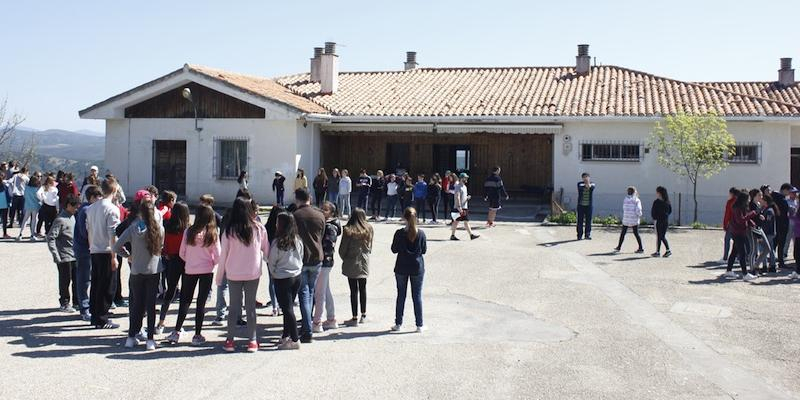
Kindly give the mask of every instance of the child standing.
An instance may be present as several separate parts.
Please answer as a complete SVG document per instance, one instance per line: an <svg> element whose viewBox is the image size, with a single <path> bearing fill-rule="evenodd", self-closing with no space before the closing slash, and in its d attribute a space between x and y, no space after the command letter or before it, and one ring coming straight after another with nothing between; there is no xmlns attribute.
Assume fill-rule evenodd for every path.
<svg viewBox="0 0 800 400"><path fill-rule="evenodd" d="M352 212L351 207L350 200L352 188L352 181L349 175L349 171L346 169L342 169L342 176L339 183L339 189L338 193L337 206L339 217L346 215L350 216Z"/></svg>
<svg viewBox="0 0 800 400"><path fill-rule="evenodd" d="M187 205L183 203L175 203L170 211L170 215L169 219L165 219L164 226L165 230L163 254L166 279L166 287L160 311L160 317L155 333L159 334L163 333L166 318L170 305L175 299L179 281L185 270L185 262L180 256L180 246L183 239L184 231L189 227L189 210Z"/></svg>
<svg viewBox="0 0 800 400"><path fill-rule="evenodd" d="M160 259L161 250L164 242L164 229L155 215L158 212L149 198L141 200L137 221L133 221L114 244L113 251L131 259L129 284L130 292L129 329L125 347L132 348L139 344L136 336L141 330L143 316L147 313L147 331L146 350L155 350L154 329L156 314L155 306L161 266ZM128 243L132 244L130 252L124 247Z"/></svg>
<svg viewBox="0 0 800 400"><path fill-rule="evenodd" d="M417 228L417 217L415 208L408 207L404 212L403 218L407 226L395 232L391 248L392 252L397 255L394 271L396 276L397 290L395 325L391 327L391 331L399 331L402 325L408 282L411 281L411 289L417 333L425 330L423 320L422 287L425 269L423 257L427 250L425 233Z"/></svg>
<svg viewBox="0 0 800 400"><path fill-rule="evenodd" d="M657 236L657 241L656 252L651 255L654 257L659 257L661 256L660 252L661 244L664 244L666 251L663 256L666 258L671 256L670 248L666 238L666 235L668 227L668 218L672 211L671 205L669 199L667 190L664 187L660 186L656 188L656 198L653 203L651 211L651 216L654 220Z"/></svg>
<svg viewBox="0 0 800 400"><path fill-rule="evenodd" d="M747 191L737 192L735 201L732 206L731 220L729 222L728 228L733 238L733 247L727 261L727 269L724 277L735 279L739 276L732 271L734 261L738 257L743 276L745 281L750 281L757 277L747 272L747 237L750 227L754 225L752 221L758 214L754 211L749 211L749 195Z"/></svg>
<svg viewBox="0 0 800 400"><path fill-rule="evenodd" d="M328 183L328 201L333 203L337 203L339 190L339 184L341 177L338 168L333 168L331 177Z"/></svg>
<svg viewBox="0 0 800 400"><path fill-rule="evenodd" d="M398 197L398 184L396 176L394 174L390 174L387 178L386 188L387 200L387 206L385 215L385 219L394 218L395 216L395 209L397 205Z"/></svg>
<svg viewBox="0 0 800 400"><path fill-rule="evenodd" d="M336 217L335 206L330 202L325 201L321 209L325 218L325 229L322 240L322 247L324 256L320 272L315 283L314 302L315 302L312 331L315 333L321 333L325 329L336 329L338 326L335 316L335 309L334 302L329 283L330 273L334 265L335 260L334 255L335 245L338 237L341 233L341 227ZM321 319L323 310L326 311L327 317L326 321L322 324Z"/></svg>
<svg viewBox="0 0 800 400"><path fill-rule="evenodd" d="M40 178L34 174L30 179L24 189L24 216L21 223L17 241L21 241L23 229L30 222L30 241L36 241L36 234L35 229L37 221L37 217L41 206L41 199L39 190L40 186Z"/></svg>
<svg viewBox="0 0 800 400"><path fill-rule="evenodd" d="M425 210L426 208L427 186L424 175L420 174L417 177L417 181L414 185L413 193L414 203L417 210L421 210L422 218L422 223L426 223L426 214Z"/></svg>
<svg viewBox="0 0 800 400"><path fill-rule="evenodd" d="M298 230L294 217L291 213L284 212L277 215L276 220L276 236L271 245L267 262L270 274L275 284L278 301L283 311L283 330L280 342L278 346L278 350L294 350L299 349L300 343L296 317L294 311L294 302L297 297L300 287L300 276L303 266L304 245L298 234Z"/></svg>
<svg viewBox="0 0 800 400"><path fill-rule="evenodd" d="M342 272L348 279L350 290L350 296L351 308L353 317L344 323L348 326L356 326L360 323L366 322L366 306L367 298L366 285L369 272L369 261L373 239L373 227L367 222L365 210L356 208L343 231L342 240L339 250L339 254L342 259ZM361 307L361 319L358 318L359 304L359 298Z"/></svg>
<svg viewBox="0 0 800 400"><path fill-rule="evenodd" d="M44 185L39 188L38 196L43 203L39 214L44 225L45 233L49 231L54 221L58 214L59 205L58 190L56 187L55 179L51 176L47 176L44 181ZM37 235L38 233L38 224L37 226Z"/></svg>
<svg viewBox="0 0 800 400"><path fill-rule="evenodd" d="M175 329L167 340L173 344L179 341L183 324L195 293L195 288L199 285L195 318L195 333L192 339L192 346L198 346L204 344L206 339L201 335L205 309L206 301L210 292L213 278L213 272L219 259L221 250L215 217L213 209L207 206L201 206L197 209L194 223L184 232L180 246L179 255L185 262L184 274L182 276L182 288L180 298L179 312Z"/></svg>
<svg viewBox="0 0 800 400"><path fill-rule="evenodd" d="M436 174L435 176L431 177L430 181L427 187L426 199L427 203L432 215L432 224L438 224L437 215L439 205L441 197L442 187L439 181L439 179Z"/></svg>
<svg viewBox="0 0 800 400"><path fill-rule="evenodd" d="M623 212L622 229L619 240L618 246L614 249L615 253L620 251L628 228L631 227L638 244L638 249L634 252L638 254L645 252L644 251L638 229L641 217L643 213L641 204L636 187L630 186L627 190L627 195L623 202Z"/></svg>
<svg viewBox="0 0 800 400"><path fill-rule="evenodd" d="M227 330L227 338L222 350L229 352L235 351L234 334L242 309L244 294L244 306L246 310L247 335L248 341L247 352L256 352L258 348L256 333L256 296L260 277L262 273L261 266L263 258L269 255L269 240L264 226L256 222L255 209L251 206L252 201L240 197L235 200L229 214L226 218L225 228L221 236L221 251L216 281L218 286L222 284L223 277L227 277L230 291L230 303Z"/></svg>
<svg viewBox="0 0 800 400"><path fill-rule="evenodd" d="M294 181L294 189L292 190L304 189L308 190L308 178L307 178L303 169L298 169L297 172L296 177Z"/></svg>
<svg viewBox="0 0 800 400"><path fill-rule="evenodd" d="M72 313L76 311L72 304L78 301L76 274L76 260L73 248L73 235L75 224L75 220L74 216L78 209L79 203L78 198L72 194L66 199L64 207L56 218L46 236L48 247L55 263L58 269L59 283L59 291L60 311L65 312ZM69 296L70 285L72 289L72 297Z"/></svg>
<svg viewBox="0 0 800 400"><path fill-rule="evenodd" d="M286 210L277 204L271 210L265 226L268 238L270 238L270 245L274 242L277 232L277 218L280 214L285 212ZM279 316L283 313L280 307L278 298L276 293L274 281L272 274L268 274L269 278L268 290L271 304L273 309L271 316Z"/></svg>
<svg viewBox="0 0 800 400"><path fill-rule="evenodd" d="M272 186L272 190L276 193L276 203L281 206L284 206L285 181L286 178L283 175L281 171L277 171L274 175Z"/></svg>

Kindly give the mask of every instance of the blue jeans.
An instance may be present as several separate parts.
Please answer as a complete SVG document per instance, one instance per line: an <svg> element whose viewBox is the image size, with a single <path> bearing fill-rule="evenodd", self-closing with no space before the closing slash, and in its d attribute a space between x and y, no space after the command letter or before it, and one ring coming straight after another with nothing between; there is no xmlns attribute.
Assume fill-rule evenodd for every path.
<svg viewBox="0 0 800 400"><path fill-rule="evenodd" d="M587 206L577 205L577 236L579 239L585 236L587 238L591 237L592 219L592 206Z"/></svg>
<svg viewBox="0 0 800 400"><path fill-rule="evenodd" d="M411 283L411 291L415 317L416 326L419 327L423 326L422 284L423 285L424 274L413 276L414 275L395 274L396 278L398 293L396 303L396 312L395 325L402 325L408 283L409 279Z"/></svg>
<svg viewBox="0 0 800 400"><path fill-rule="evenodd" d="M228 281L226 277L223 277L221 285L217 286L216 301L216 311L217 319L221 320L226 318L228 314L228 309L226 300L225 296L228 291Z"/></svg>
<svg viewBox="0 0 800 400"><path fill-rule="evenodd" d="M311 266L303 266L301 274L299 297L300 308L302 321L300 337L310 337L312 333L312 311L315 285L322 263Z"/></svg>
<svg viewBox="0 0 800 400"><path fill-rule="evenodd" d="M329 192L328 193L328 201L329 201L335 205L337 204L338 198L338 191L336 192L331 191Z"/></svg>
<svg viewBox="0 0 800 400"><path fill-rule="evenodd" d="M85 314L89 312L89 298L88 291L90 286L91 276L91 257L88 253L84 255L76 255L77 263L76 275L78 304L79 303L81 313Z"/></svg>
<svg viewBox="0 0 800 400"><path fill-rule="evenodd" d="M280 309L279 303L277 299L276 293L275 286L272 275L271 274L267 274L269 278L268 289L268 291L270 299L272 306L273 309Z"/></svg>
<svg viewBox="0 0 800 400"><path fill-rule="evenodd" d="M398 195L393 195L391 196L387 196L387 205L385 217L388 218L394 218L395 216L395 210L397 203L398 199ZM402 213L405 210L401 210L401 215Z"/></svg>

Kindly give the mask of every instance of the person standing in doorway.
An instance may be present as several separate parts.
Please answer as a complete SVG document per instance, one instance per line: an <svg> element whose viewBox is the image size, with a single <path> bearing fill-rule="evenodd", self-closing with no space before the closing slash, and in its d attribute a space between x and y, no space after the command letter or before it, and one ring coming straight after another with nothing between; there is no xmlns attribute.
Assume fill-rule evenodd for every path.
<svg viewBox="0 0 800 400"><path fill-rule="evenodd" d="M495 226L495 220L498 210L501 209L501 198L510 199L504 187L503 182L500 176L501 168L497 166L492 169L492 173L489 175L484 183L485 199L488 202L489 208L487 219L486 226L490 228Z"/></svg>
<svg viewBox="0 0 800 400"><path fill-rule="evenodd" d="M87 208L86 222L91 258L91 282L90 301L91 323L97 329L115 329L120 326L109 319L109 312L116 289L116 275L118 271L118 264L116 256L112 250L116 242L115 228L120 222L120 214L119 207L112 202L116 195L117 183L115 179L106 179L100 184L103 197Z"/></svg>
<svg viewBox="0 0 800 400"><path fill-rule="evenodd" d="M334 204L338 204L339 185L341 177L340 173L338 168L333 168L331 177L328 182L328 201Z"/></svg>
<svg viewBox="0 0 800 400"><path fill-rule="evenodd" d="M328 189L329 181L326 172L324 168L320 168L317 175L314 179L313 184L315 205L319 208L325 200L326 194Z"/></svg>
<svg viewBox="0 0 800 400"><path fill-rule="evenodd" d="M303 243L303 265L301 274L299 296L301 315L303 320L300 335L300 343L312 343L312 310L315 291L315 284L321 269L324 255L322 244L326 221L322 212L311 206L309 192L304 189L297 189L295 193L295 203L297 207L293 214L297 225L299 235Z"/></svg>
<svg viewBox="0 0 800 400"><path fill-rule="evenodd" d="M348 218L352 212L350 202L352 187L352 181L349 176L349 172L347 169L343 169L341 178L339 182L339 186L337 202L337 210L339 218L348 214Z"/></svg>
<svg viewBox="0 0 800 400"><path fill-rule="evenodd" d="M296 177L294 181L294 188L293 190L303 189L308 190L308 179L305 174L304 169L298 169L297 172Z"/></svg>
<svg viewBox="0 0 800 400"><path fill-rule="evenodd" d="M367 210L369 194L372 186L372 180L367 173L366 169L361 169L359 177L356 183L356 187L359 190L358 197L357 207L362 209Z"/></svg>
<svg viewBox="0 0 800 400"><path fill-rule="evenodd" d="M668 220L672 210L667 191L665 187L659 186L656 189L656 198L653 203L651 211L651 216L654 222L657 235L657 241L656 252L651 255L654 257L661 257L660 251L661 245L663 243L666 251L663 256L666 258L672 255L666 236L668 225Z"/></svg>
<svg viewBox="0 0 800 400"><path fill-rule="evenodd" d="M639 234L638 229L643 212L641 202L639 198L638 193L635 187L631 186L627 188L627 195L623 202L623 210L622 229L619 240L618 246L614 249L615 253L620 251L626 234L629 227L632 229L634 236L637 240L638 248L635 253L639 254L644 252L640 235Z"/></svg>
<svg viewBox="0 0 800 400"><path fill-rule="evenodd" d="M584 238L591 241L592 216L593 212L593 193L596 187L596 185L591 181L591 177L589 173L585 172L581 175L582 180L577 185L578 193L577 216L577 239L581 240Z"/></svg>
<svg viewBox="0 0 800 400"><path fill-rule="evenodd" d="M422 333L425 329L423 322L422 288L425 270L423 257L426 253L427 249L425 233L417 228L417 221L416 210L410 207L405 210L403 217L406 227L396 230L390 250L397 255L394 271L396 279L397 289L395 324L391 327L391 331L399 331L402 325L407 288L410 280L416 327L417 332Z"/></svg>
<svg viewBox="0 0 800 400"><path fill-rule="evenodd" d="M377 170L375 179L373 179L370 191L370 206L372 215L370 220L377 221L380 219L381 209L381 204L386 193L386 180L384 176L384 172L381 170Z"/></svg>
<svg viewBox="0 0 800 400"><path fill-rule="evenodd" d="M471 198L468 194L467 186L469 175L463 172L459 176L459 182L455 184L454 208L458 214L458 216L451 225L451 235L450 240L457 241L456 233L459 222L463 222L465 228L470 237L471 241L480 237L480 235L473 233L469 223L469 212L468 203Z"/></svg>
<svg viewBox="0 0 800 400"><path fill-rule="evenodd" d="M282 207L284 206L285 182L286 178L283 175L281 171L276 171L273 181L272 185L272 189L276 194L276 203Z"/></svg>
<svg viewBox="0 0 800 400"><path fill-rule="evenodd" d="M343 229L342 240L339 250L339 254L342 259L342 273L347 277L350 288L350 295L352 318L345 322L345 326L355 326L366 322L366 306L367 298L366 285L369 272L369 262L373 241L373 227L367 222L365 210L356 208L347 224ZM359 301L361 308L361 317L358 319Z"/></svg>

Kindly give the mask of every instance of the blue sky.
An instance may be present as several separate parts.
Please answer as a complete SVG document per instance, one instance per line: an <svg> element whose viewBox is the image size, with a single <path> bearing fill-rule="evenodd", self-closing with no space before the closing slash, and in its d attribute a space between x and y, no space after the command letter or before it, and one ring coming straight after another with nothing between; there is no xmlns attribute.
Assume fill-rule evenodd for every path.
<svg viewBox="0 0 800 400"><path fill-rule="evenodd" d="M497 0L484 2L448 1L327 1L285 2L255 1L36 1L6 1L2 8L3 20L0 26L4 62L0 63L0 98L7 96L10 108L26 116L25 126L41 129L54 128L104 130L103 121L79 120L76 111L167 73L189 62L269 77L306 71L313 47L332 40L339 44L341 70L381 70L400 69L407 50L417 51L420 66L495 66L572 65L578 43L590 43L590 54L603 64L614 64L682 80L776 80L780 57L793 57L800 67L800 30L794 17L800 13L798 0L763 0L756 2L736 2L715 0L625 1L515 1Z"/></svg>

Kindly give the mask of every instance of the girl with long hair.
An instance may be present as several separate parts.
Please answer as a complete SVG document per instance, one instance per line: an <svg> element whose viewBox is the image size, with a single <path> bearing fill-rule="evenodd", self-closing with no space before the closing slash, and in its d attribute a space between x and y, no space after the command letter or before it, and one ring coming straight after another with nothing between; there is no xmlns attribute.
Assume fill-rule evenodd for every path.
<svg viewBox="0 0 800 400"><path fill-rule="evenodd" d="M256 297L259 281L262 273L261 266L262 260L269 255L269 240L264 226L255 220L253 200L237 197L225 221L225 225L221 239L221 252L216 280L218 286L222 284L223 277L227 277L230 293L230 300L227 336L223 350L229 352L235 351L234 336L242 309L243 299L246 312L246 334L248 339L247 352L256 352L259 348L256 336Z"/></svg>
<svg viewBox="0 0 800 400"><path fill-rule="evenodd" d="M639 254L644 252L640 235L639 234L638 229L643 212L642 211L641 201L639 198L638 192L635 187L629 186L627 189L627 195L623 202L623 211L622 228L618 245L614 250L616 253L620 251L626 234L629 227L632 228L633 233L638 245L638 249L634 252Z"/></svg>
<svg viewBox="0 0 800 400"><path fill-rule="evenodd" d="M242 190L247 190L248 188L248 176L247 171L243 170L242 171L241 170L237 179L237 183L239 184L239 189Z"/></svg>
<svg viewBox="0 0 800 400"><path fill-rule="evenodd" d="M658 186L656 189L656 198L653 203L651 211L651 216L654 221L657 237L656 252L651 255L654 257L659 257L661 256L660 252L661 244L664 244L666 251L662 257L670 257L672 254L668 243L666 237L668 226L668 218L672 211L672 209L667 190L662 186Z"/></svg>
<svg viewBox="0 0 800 400"><path fill-rule="evenodd" d="M23 231L26 225L30 222L30 241L37 241L36 227L37 225L37 220L42 199L40 196L40 186L41 179L38 175L34 174L29 180L24 188L24 206L21 210L23 216L20 223L20 229L16 240L21 241Z"/></svg>
<svg viewBox="0 0 800 400"><path fill-rule="evenodd" d="M276 220L276 235L270 247L267 263L270 274L275 284L276 294L279 298L278 302L283 310L283 330L278 349L283 350L297 350L300 346L297 322L294 310L294 302L297 297L300 287L300 274L302 270L304 249L303 243L298 234L298 230L294 217L291 213L284 212L277 215Z"/></svg>
<svg viewBox="0 0 800 400"><path fill-rule="evenodd" d="M114 245L114 252L130 259L129 291L130 295L129 317L130 325L125 347L132 348L140 344L137 335L141 330L143 318L146 312L147 318L146 350L155 350L156 344L154 340L156 312L155 308L160 274L162 266L160 262L162 248L164 241L164 229L156 215L157 211L151 199L147 198L141 201L138 208L138 216L121 235ZM125 247L130 242L130 251Z"/></svg>
<svg viewBox="0 0 800 400"><path fill-rule="evenodd" d="M314 199L316 207L320 207L325 198L328 188L328 178L326 172L324 168L320 168L316 177L313 182L314 195Z"/></svg>
<svg viewBox="0 0 800 400"><path fill-rule="evenodd" d="M427 249L425 233L417 228L417 212L412 206L404 210L403 219L406 227L396 230L390 250L397 255L394 271L397 285L397 291L395 323L391 328L392 331L399 331L402 325L408 282L411 281L411 291L415 317L416 330L420 333L424 331L423 317L422 288L425 269L423 257Z"/></svg>
<svg viewBox="0 0 800 400"><path fill-rule="evenodd" d="M322 206L322 211L326 221L322 241L323 259L320 271L315 282L313 323L312 328L312 332L317 333L323 332L324 329L336 329L338 326L335 316L335 306L329 283L330 274L333 268L335 259L334 254L336 241L341 233L341 227L336 217L336 212L335 207L331 202L325 201ZM327 315L327 320L323 323L321 319L324 310Z"/></svg>
<svg viewBox="0 0 800 400"><path fill-rule="evenodd" d="M172 206L170 218L164 221L165 234L163 254L166 280L166 286L160 311L160 316L158 324L156 328L156 334L163 333L166 318L170 305L175 299L179 281L185 270L185 262L180 256L180 245L182 241L184 232L188 227L190 218L188 206L184 203L180 202Z"/></svg>
<svg viewBox="0 0 800 400"><path fill-rule="evenodd" d="M296 177L294 183L294 190L301 189L308 189L308 178L307 178L303 169L299 169L298 168Z"/></svg>
<svg viewBox="0 0 800 400"><path fill-rule="evenodd" d="M426 201L432 216L432 223L437 224L439 223L437 219L437 213L439 205L441 199L441 195L442 187L437 173L430 180L427 189Z"/></svg>
<svg viewBox="0 0 800 400"><path fill-rule="evenodd" d="M53 176L47 175L44 179L44 184L39 189L38 197L40 197L42 201L42 205L39 212L39 221L37 225L37 235L38 235L40 227L43 223L45 233L49 232L56 217L57 217L59 209L59 203L58 190L56 186L56 181Z"/></svg>
<svg viewBox="0 0 800 400"><path fill-rule="evenodd" d="M749 229L754 226L753 219L757 217L757 212L749 210L749 194L747 190L742 190L736 194L735 200L732 206L732 213L728 228L733 238L733 246L727 261L727 268L724 277L736 279L740 277L732 271L734 261L738 257L743 277L746 282L757 278L754 275L747 273L747 237Z"/></svg>
<svg viewBox="0 0 800 400"><path fill-rule="evenodd" d="M219 260L221 249L219 240L215 215L213 209L207 206L199 206L196 211L194 223L184 232L180 246L179 255L185 262L184 274L182 276L182 289L180 295L179 311L175 328L167 340L173 344L179 342L183 324L195 293L195 288L199 285L195 317L195 333L191 342L194 347L205 343L205 339L201 334L207 298L210 292L213 278L213 272Z"/></svg>
<svg viewBox="0 0 800 400"><path fill-rule="evenodd" d="M348 326L355 326L366 321L366 306L367 298L366 285L369 272L369 262L373 240L373 227L367 222L366 212L360 208L355 208L343 231L342 239L339 250L339 254L342 259L342 272L348 279L350 290L350 299L353 318L344 323ZM359 300L361 307L361 319L358 318Z"/></svg>
<svg viewBox="0 0 800 400"><path fill-rule="evenodd" d="M277 232L277 218L280 214L285 212L284 208L276 204L271 210L266 223L265 227L267 234L270 239L270 245L275 240ZM269 316L279 316L282 314L275 288L274 281L271 273L269 275L268 291L272 308L272 314Z"/></svg>
<svg viewBox="0 0 800 400"><path fill-rule="evenodd" d="M338 168L333 168L331 177L328 183L328 195L327 199L332 203L336 204L338 200L339 184L341 177L340 173Z"/></svg>

